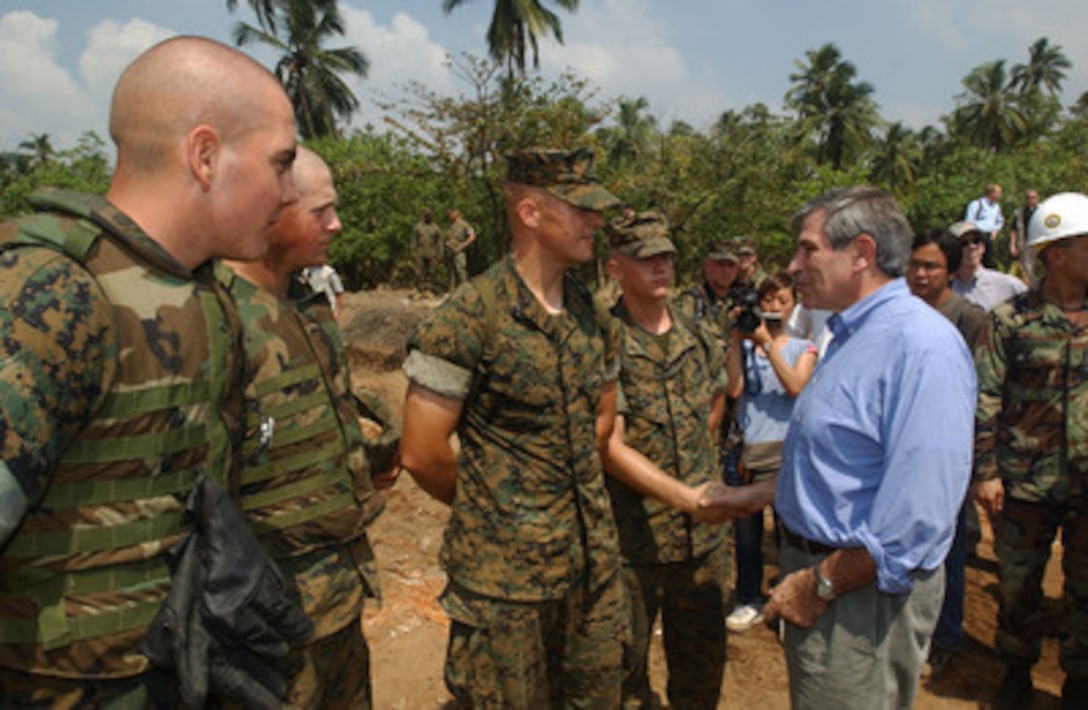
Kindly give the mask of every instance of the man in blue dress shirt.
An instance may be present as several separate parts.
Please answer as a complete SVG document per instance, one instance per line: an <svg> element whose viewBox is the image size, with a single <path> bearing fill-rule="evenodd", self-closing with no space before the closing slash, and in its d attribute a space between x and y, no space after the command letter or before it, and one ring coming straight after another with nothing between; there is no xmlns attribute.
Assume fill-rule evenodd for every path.
<svg viewBox="0 0 1088 710"><path fill-rule="evenodd" d="M870 187L836 189L806 203L793 218L798 247L789 269L807 306L835 311L828 324L835 337L805 390L798 397L785 443L775 502L782 524L781 578L764 613L768 618L780 617L794 708L908 708L912 704L931 635L938 618L943 592L943 561L949 549L971 471L976 379L971 356L959 333L943 316L910 293L902 276L911 253L912 229L890 196Z"/></svg>

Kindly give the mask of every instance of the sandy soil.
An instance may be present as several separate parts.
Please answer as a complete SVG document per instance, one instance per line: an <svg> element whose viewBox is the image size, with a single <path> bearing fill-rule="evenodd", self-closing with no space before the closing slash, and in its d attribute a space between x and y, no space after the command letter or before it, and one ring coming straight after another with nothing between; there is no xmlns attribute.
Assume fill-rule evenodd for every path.
<svg viewBox="0 0 1088 710"><path fill-rule="evenodd" d="M446 580L436 561L448 509L428 497L406 476L386 493L387 509L370 530L380 565L383 600L380 608L369 608L363 622L371 649L375 707L379 710L410 710L443 707L451 700L441 678L448 622L435 601ZM399 412L406 383L399 370L407 335L436 303L435 299L419 299L404 291L381 290L347 295L341 323L351 353L355 383L383 395ZM997 691L1004 668L992 653L996 613L996 577L988 527L985 523L979 557L967 567L966 641L959 662L939 681L923 678L915 707L923 710L987 707ZM773 631L761 625L743 634L730 634L725 682L718 708L757 708L771 710L789 707L784 660ZM1046 576L1046 638L1041 661L1034 670L1036 693L1033 709L1058 708L1063 675L1057 663L1057 623L1060 613L1060 544ZM652 680L662 698L666 674L659 641L652 651ZM774 552L769 533L765 540L766 580L775 580Z"/></svg>

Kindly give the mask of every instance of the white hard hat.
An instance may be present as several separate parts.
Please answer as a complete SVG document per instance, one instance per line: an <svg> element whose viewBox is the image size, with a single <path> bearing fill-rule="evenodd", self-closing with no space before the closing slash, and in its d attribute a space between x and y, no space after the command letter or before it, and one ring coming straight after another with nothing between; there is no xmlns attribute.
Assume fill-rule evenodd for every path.
<svg viewBox="0 0 1088 710"><path fill-rule="evenodd" d="M1037 251L1050 242L1081 235L1088 235L1088 196L1079 193L1065 192L1050 196L1038 206L1029 223L1027 245Z"/></svg>

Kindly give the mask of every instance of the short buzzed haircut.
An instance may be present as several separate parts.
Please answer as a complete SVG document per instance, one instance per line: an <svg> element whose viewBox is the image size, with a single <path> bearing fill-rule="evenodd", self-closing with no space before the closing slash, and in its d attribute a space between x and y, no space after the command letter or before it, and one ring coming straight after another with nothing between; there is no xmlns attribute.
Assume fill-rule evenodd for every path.
<svg viewBox="0 0 1088 710"><path fill-rule="evenodd" d="M110 108L109 133L118 150L118 163L124 162L126 169L147 172L157 169L173 148L174 142L195 126L204 123L214 126L224 140L258 121L265 96L254 90L245 90L267 80L269 86L281 86L276 76L254 59L231 47L207 38L191 36L177 36L159 43L135 59L122 73L114 89Z"/></svg>

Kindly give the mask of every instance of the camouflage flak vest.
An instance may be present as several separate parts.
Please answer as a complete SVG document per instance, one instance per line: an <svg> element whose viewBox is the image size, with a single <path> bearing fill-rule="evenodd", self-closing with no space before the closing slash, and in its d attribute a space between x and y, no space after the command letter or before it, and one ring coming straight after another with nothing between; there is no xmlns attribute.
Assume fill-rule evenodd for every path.
<svg viewBox="0 0 1088 710"><path fill-rule="evenodd" d="M240 506L267 548L278 558L299 555L312 550L357 539L382 509L382 500L374 491L357 419L360 412L349 385L347 363L341 361L345 353L333 315L324 303L311 308L320 315L306 314L280 304L274 295L260 290L225 267L220 267L216 277L232 292L247 328L246 436L243 443Z"/></svg>
<svg viewBox="0 0 1088 710"><path fill-rule="evenodd" d="M189 529L184 516L184 497L202 472L227 483L233 456L229 431L238 430L241 417L236 348L240 325L210 273L194 276L152 247L135 225L101 198L48 190L32 197L32 204L42 212L25 218L0 249L53 249L76 260L93 276L112 307L113 327L119 345L117 375L91 417L64 450L42 500L30 510L0 555L0 666L40 674L81 679L127 677L144 671L148 660L136 650L145 628L163 601L171 579L163 553Z"/></svg>

